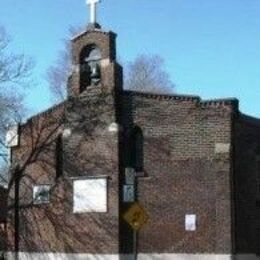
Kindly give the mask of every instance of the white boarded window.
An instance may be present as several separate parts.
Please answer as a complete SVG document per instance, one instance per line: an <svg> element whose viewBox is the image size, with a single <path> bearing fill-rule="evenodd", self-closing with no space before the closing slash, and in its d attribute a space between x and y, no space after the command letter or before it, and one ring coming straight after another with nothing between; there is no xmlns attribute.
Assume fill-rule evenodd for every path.
<svg viewBox="0 0 260 260"><path fill-rule="evenodd" d="M73 213L97 212L107 212L107 178L92 178L94 179L76 180L74 181L73 186Z"/></svg>

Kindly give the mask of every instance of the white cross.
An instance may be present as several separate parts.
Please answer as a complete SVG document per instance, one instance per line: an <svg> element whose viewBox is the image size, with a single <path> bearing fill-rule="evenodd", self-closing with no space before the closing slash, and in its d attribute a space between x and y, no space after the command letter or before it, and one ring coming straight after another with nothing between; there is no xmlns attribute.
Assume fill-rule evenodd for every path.
<svg viewBox="0 0 260 260"><path fill-rule="evenodd" d="M101 0L87 0L87 5L91 6L90 7L90 23L94 24L95 22L96 24L96 6L97 8L96 4L101 2Z"/></svg>

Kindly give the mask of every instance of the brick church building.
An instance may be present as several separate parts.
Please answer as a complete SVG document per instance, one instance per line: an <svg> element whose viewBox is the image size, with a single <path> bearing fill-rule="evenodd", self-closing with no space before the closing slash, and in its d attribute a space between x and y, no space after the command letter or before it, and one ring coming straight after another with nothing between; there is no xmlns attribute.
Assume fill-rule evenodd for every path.
<svg viewBox="0 0 260 260"><path fill-rule="evenodd" d="M32 117L19 127L16 139L11 148L12 162L9 191L7 231L7 259L57 259L122 260L126 259L151 260L202 260L259 259L260 247L260 120L243 114L239 110L238 99L203 100L197 96L141 93L123 90L122 67L117 63L116 50L116 33L104 31L97 23L90 23L86 31L72 39L72 55L73 69L68 81L68 97L66 101ZM136 229L126 217L133 204L143 209L134 213Z"/></svg>

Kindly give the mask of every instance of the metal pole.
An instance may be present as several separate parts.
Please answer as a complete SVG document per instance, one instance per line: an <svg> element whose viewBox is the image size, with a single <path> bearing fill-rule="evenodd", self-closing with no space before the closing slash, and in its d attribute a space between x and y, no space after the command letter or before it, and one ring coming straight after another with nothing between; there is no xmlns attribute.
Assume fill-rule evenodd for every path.
<svg viewBox="0 0 260 260"><path fill-rule="evenodd" d="M137 245L137 231L134 230L133 233L133 246L134 256L134 260L137 260L138 259L138 255L137 248L138 250Z"/></svg>

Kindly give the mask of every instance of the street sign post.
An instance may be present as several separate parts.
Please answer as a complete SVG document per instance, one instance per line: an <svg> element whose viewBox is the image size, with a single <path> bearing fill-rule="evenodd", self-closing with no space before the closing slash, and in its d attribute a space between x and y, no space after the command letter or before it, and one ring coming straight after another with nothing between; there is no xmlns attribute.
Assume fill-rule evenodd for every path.
<svg viewBox="0 0 260 260"><path fill-rule="evenodd" d="M147 222L149 218L147 213L146 212L141 206L139 203L135 202L126 212L123 216L124 220L136 231L137 231Z"/></svg>

